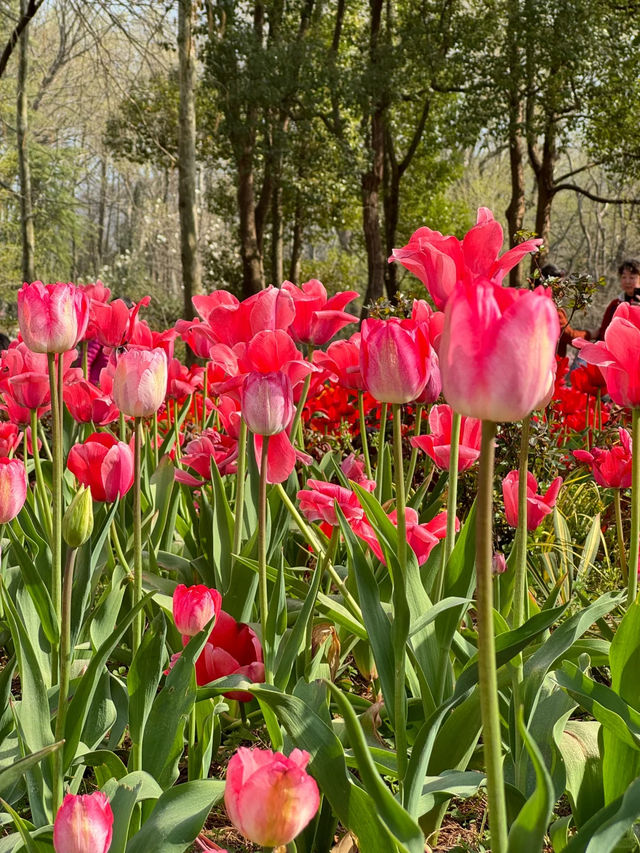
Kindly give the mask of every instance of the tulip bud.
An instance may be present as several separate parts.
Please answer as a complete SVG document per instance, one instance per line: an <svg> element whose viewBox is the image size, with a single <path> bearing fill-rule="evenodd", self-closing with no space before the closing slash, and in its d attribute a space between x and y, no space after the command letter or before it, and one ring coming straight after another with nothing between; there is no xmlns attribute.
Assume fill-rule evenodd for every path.
<svg viewBox="0 0 640 853"><path fill-rule="evenodd" d="M389 320L368 319L363 322L361 335L360 356L360 366L366 390L379 401L398 404L409 402L418 398L424 389L428 377L429 341L421 324L411 320L400 320L393 318Z"/></svg>
<svg viewBox="0 0 640 853"><path fill-rule="evenodd" d="M189 587L181 584L176 587L173 597L173 616L176 627L183 636L194 636L206 626L214 616L217 618L221 608L222 598L219 592L215 589L211 589L201 584Z"/></svg>
<svg viewBox="0 0 640 853"><path fill-rule="evenodd" d="M130 349L119 356L113 378L113 399L122 413L134 417L147 417L155 413L161 406L165 398L168 378L167 359L164 349Z"/></svg>
<svg viewBox="0 0 640 853"><path fill-rule="evenodd" d="M31 284L25 283L18 293L17 301L20 332L28 348L34 352L45 353L62 353L73 349L85 334L89 318L89 298L73 284L60 283L44 285L40 280Z"/></svg>
<svg viewBox="0 0 640 853"><path fill-rule="evenodd" d="M26 470L23 462L16 459L0 458L0 523L6 523L16 517L22 508L26 499L27 483Z"/></svg>
<svg viewBox="0 0 640 853"><path fill-rule="evenodd" d="M292 420L294 414L293 395L291 383L287 375L279 371L264 374L253 372L246 375L242 388L242 395L241 399L242 415L249 429L256 435L270 436L282 432Z"/></svg>
<svg viewBox="0 0 640 853"><path fill-rule="evenodd" d="M90 490L83 485L75 495L67 509L62 520L62 533L65 541L71 548L78 548L88 540L93 530L93 503Z"/></svg>
<svg viewBox="0 0 640 853"><path fill-rule="evenodd" d="M100 790L88 795L66 795L54 821L53 841L55 853L107 853L111 844L114 816L107 797Z"/></svg>
<svg viewBox="0 0 640 853"><path fill-rule="evenodd" d="M507 566L505 557L502 552L494 552L492 559L492 574L495 575L503 574L507 570Z"/></svg>

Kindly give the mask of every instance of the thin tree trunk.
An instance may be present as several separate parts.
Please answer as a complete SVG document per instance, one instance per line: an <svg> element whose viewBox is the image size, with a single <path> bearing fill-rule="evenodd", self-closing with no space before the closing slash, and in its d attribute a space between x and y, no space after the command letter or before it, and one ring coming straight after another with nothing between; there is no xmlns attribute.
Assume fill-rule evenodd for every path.
<svg viewBox="0 0 640 853"><path fill-rule="evenodd" d="M509 138L509 151L511 186L511 196L509 204L505 212L508 226L509 238L509 245L512 249L516 244L516 233L522 230L525 211L525 196L523 150L523 140L520 128L520 124L522 116L522 107L520 103L516 102L510 105ZM517 264L509 273L509 284L513 287L520 287L522 282L522 275L521 264Z"/></svg>
<svg viewBox="0 0 640 853"><path fill-rule="evenodd" d="M301 193L296 189L296 201L294 215L293 234L289 272L289 280L299 285L300 275L300 263L302 251L303 231L303 213Z"/></svg>
<svg viewBox="0 0 640 853"><path fill-rule="evenodd" d="M28 146L28 104L27 91L28 69L28 37L29 29L27 25L20 34L18 48L17 105L17 141L20 182L22 249L22 273L23 281L32 282L35 278L35 243L30 166ZM27 14L28 4L25 0L21 0L20 13L21 19Z"/></svg>
<svg viewBox="0 0 640 853"><path fill-rule="evenodd" d="M178 144L180 237L181 241L181 255L183 279L184 317L188 319L194 316L192 296L202 291L202 280L198 246L198 235L196 209L196 147L195 86L195 54L192 28L194 9L192 0L178 0L178 39L180 100L179 109L179 137Z"/></svg>
<svg viewBox="0 0 640 853"><path fill-rule="evenodd" d="M547 126L543 146L542 158L539 162L540 167L536 174L538 195L537 200L535 228L537 235L542 238L544 242L538 261L540 265L544 264L549 253L551 210L553 198L555 194L554 168L557 157L554 134L551 126Z"/></svg>
<svg viewBox="0 0 640 853"><path fill-rule="evenodd" d="M260 291L264 286L264 274L262 258L257 239L255 216L255 199L252 164L251 145L245 145L242 155L237 159L238 177L238 184L237 193L240 227L240 245L243 274L242 294L244 298Z"/></svg>
<svg viewBox="0 0 640 853"><path fill-rule="evenodd" d="M100 166L100 188L96 243L96 258L98 266L102 265L105 249L106 194L107 192L107 158L106 153L103 153Z"/></svg>

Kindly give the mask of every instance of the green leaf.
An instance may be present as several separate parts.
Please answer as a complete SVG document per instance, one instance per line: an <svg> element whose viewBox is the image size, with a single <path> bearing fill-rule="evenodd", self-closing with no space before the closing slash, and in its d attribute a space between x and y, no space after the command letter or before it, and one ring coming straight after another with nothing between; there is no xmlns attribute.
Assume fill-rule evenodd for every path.
<svg viewBox="0 0 640 853"><path fill-rule="evenodd" d="M44 758L51 754L63 746L63 742L60 741L28 755L18 760L11 766L0 771L0 790L6 790L14 785L23 778L25 773L40 762Z"/></svg>
<svg viewBox="0 0 640 853"><path fill-rule="evenodd" d="M10 523L6 528L12 541L12 549L18 560L25 586L32 600L41 622L47 640L53 645L59 643L59 627L49 592L35 565L33 557L28 555ZM15 519L14 524L19 524Z"/></svg>
<svg viewBox="0 0 640 853"><path fill-rule="evenodd" d="M602 766L598 738L600 722L588 720L571 720L566 723L564 732L558 744L564 761L566 776L566 792L570 802L573 818L577 827L581 828L589 818L604 806L604 798L602 778Z"/></svg>
<svg viewBox="0 0 640 853"><path fill-rule="evenodd" d="M640 816L640 778L633 781L624 794L592 816L569 842L564 849L564 853L613 853L616 849L619 842Z"/></svg>
<svg viewBox="0 0 640 853"><path fill-rule="evenodd" d="M31 836L27 822L23 820L13 808L4 800L0 797L0 802L10 815L21 837L27 853L39 853L40 848Z"/></svg>
<svg viewBox="0 0 640 853"><path fill-rule="evenodd" d="M139 745L142 741L145 725L157 692L157 688L163 673L165 655L166 623L164 615L161 610L145 632L139 649L131 664L127 679L127 687L129 695L129 724L132 743Z"/></svg>
<svg viewBox="0 0 640 853"><path fill-rule="evenodd" d="M104 793L108 796L114 817L112 841L108 853L125 853L127 845L131 819L135 805L142 801L152 799L157 800L162 796L163 790L150 775L141 771L136 771L120 778L108 780L104 786Z"/></svg>
<svg viewBox="0 0 640 853"><path fill-rule="evenodd" d="M212 455L211 460L211 480L214 498L212 523L213 527L213 558L221 580L221 589L223 596L228 592L232 581L232 566L234 519L226 494L221 474Z"/></svg>
<svg viewBox="0 0 640 853"><path fill-rule="evenodd" d="M192 781L169 789L158 800L151 814L138 833L133 836L126 847L126 853L182 853L191 846L201 829L213 805L223 798L225 785L224 781L208 779Z"/></svg>

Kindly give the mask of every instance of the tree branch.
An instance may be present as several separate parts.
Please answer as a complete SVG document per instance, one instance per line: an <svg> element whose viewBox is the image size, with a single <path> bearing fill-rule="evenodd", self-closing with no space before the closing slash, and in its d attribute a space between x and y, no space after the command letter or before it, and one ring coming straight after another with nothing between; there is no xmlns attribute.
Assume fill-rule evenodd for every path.
<svg viewBox="0 0 640 853"><path fill-rule="evenodd" d="M606 204L615 204L620 205L625 204L636 205L640 205L640 198L634 199L626 199L606 198L595 194L577 185L564 183L556 185L553 189L554 194L566 190L572 191L580 194L596 202Z"/></svg>
<svg viewBox="0 0 640 853"><path fill-rule="evenodd" d="M25 14L19 19L10 36L0 57L0 78L4 73L10 57L18 41L21 34L44 2L44 0L29 0Z"/></svg>

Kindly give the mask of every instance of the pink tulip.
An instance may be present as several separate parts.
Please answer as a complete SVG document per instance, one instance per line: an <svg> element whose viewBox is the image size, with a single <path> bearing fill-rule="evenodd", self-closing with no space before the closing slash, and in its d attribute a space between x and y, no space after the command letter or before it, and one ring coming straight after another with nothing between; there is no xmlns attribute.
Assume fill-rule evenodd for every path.
<svg viewBox="0 0 640 853"><path fill-rule="evenodd" d="M247 624L238 622L221 609L217 614L215 624L206 644L196 663L196 680L198 685L202 686L225 676L238 674L244 676L249 682L262 683L264 679L264 669L262 647L254 630ZM223 694L228 698L239 701L251 701L252 695L245 691L233 690ZM185 635L182 640L185 645L189 638Z"/></svg>
<svg viewBox="0 0 640 853"><path fill-rule="evenodd" d="M119 441L111 434L105 432L91 434L84 443L75 444L68 453L67 466L81 484L89 487L94 500L104 502L112 502L127 493L133 484L134 470L134 461L133 452L128 444Z"/></svg>
<svg viewBox="0 0 640 853"><path fill-rule="evenodd" d="M293 395L290 381L284 373L278 371L264 374L256 372L248 373L244 380L241 397L242 415L249 429L256 435L271 436L283 431L291 421L294 415Z"/></svg>
<svg viewBox="0 0 640 853"><path fill-rule="evenodd" d="M520 262L525 255L537 249L543 240L537 238L525 241L498 257L503 243L503 230L488 208L479 208L476 225L470 229L462 241L452 236L443 236L440 232L424 227L417 230L404 248L394 249L389 261L398 261L423 282L438 308L443 310L457 282L470 282L474 277L479 276L500 284L505 274Z"/></svg>
<svg viewBox="0 0 640 853"><path fill-rule="evenodd" d="M217 618L221 609L222 597L216 589L211 589L201 584L188 587L180 583L176 588L173 595L173 616L176 627L183 636L192 637L199 633L213 617Z"/></svg>
<svg viewBox="0 0 640 853"><path fill-rule="evenodd" d="M130 349L122 353L118 358L113 378L113 398L120 411L132 417L148 417L158 410L164 401L167 387L167 357L163 349Z"/></svg>
<svg viewBox="0 0 640 853"><path fill-rule="evenodd" d="M143 306L147 306L150 301L150 296L146 296L130 309L121 298L108 303L92 299L90 311L90 319L87 332L88 337L96 340L103 346L117 348L122 346L130 341L133 335L139 310Z"/></svg>
<svg viewBox="0 0 640 853"><path fill-rule="evenodd" d="M439 469L449 470L450 463L452 418L453 414L451 407L445 404L432 407L428 418L430 434L411 438L411 444L427 453ZM481 421L474 418L461 417L459 448L458 470L462 472L470 468L479 457L481 440Z"/></svg>
<svg viewBox="0 0 640 853"><path fill-rule="evenodd" d="M410 507L406 507L406 525L407 543L416 556L419 565L423 564L428 558L431 552L438 542L446 536L446 511L440 513L429 522L420 524L417 511ZM373 528L365 518L352 524L353 529L357 536L365 541L380 561L385 562L383 552ZM397 511L389 513L389 520L397 526ZM455 524L456 532L460 529L459 521L456 517Z"/></svg>
<svg viewBox="0 0 640 853"><path fill-rule="evenodd" d="M79 795L67 794L55 817L53 839L55 853L107 853L111 844L114 816L107 797L100 790L88 795Z"/></svg>
<svg viewBox="0 0 640 853"><path fill-rule="evenodd" d="M581 357L589 364L598 365L605 379L608 394L617 405L633 408L640 407L640 307L624 302L616 309L611 322L604 333L604 341L589 343L581 339L574 339L573 344L579 348Z"/></svg>
<svg viewBox="0 0 640 853"><path fill-rule="evenodd" d="M374 398L380 402L401 404L415 400L424 389L427 379L429 344L423 325L411 320L402 320L392 318L388 320L368 319L362 323L360 358L360 365L365 387Z"/></svg>
<svg viewBox="0 0 640 853"><path fill-rule="evenodd" d="M118 419L119 412L111 397L105 394L93 384L84 379L80 379L64 386L63 393L64 401L73 419L79 423L92 423L98 425L106 425Z"/></svg>
<svg viewBox="0 0 640 853"><path fill-rule="evenodd" d="M627 430L619 427L619 433L621 444L606 450L594 447L590 452L580 450L572 451L575 458L591 467L592 474L597 484L606 488L614 488L618 489L631 487L632 463L632 444L631 437Z"/></svg>
<svg viewBox="0 0 640 853"><path fill-rule="evenodd" d="M527 529L532 532L541 524L544 517L550 513L555 505L563 481L561 477L557 477L551 484L545 494L540 496L537 492L538 484L533 474L527 471ZM508 524L515 529L518 525L518 495L519 471L510 471L502 482L502 487L505 510L505 516Z"/></svg>
<svg viewBox="0 0 640 853"><path fill-rule="evenodd" d="M492 572L493 576L502 574L507 571L507 565L505 555L501 552L494 552L492 558Z"/></svg>
<svg viewBox="0 0 640 853"><path fill-rule="evenodd" d="M22 440L23 434L14 423L6 422L0 422L0 457L8 457L19 447Z"/></svg>
<svg viewBox="0 0 640 853"><path fill-rule="evenodd" d="M227 812L232 823L245 837L257 844L269 847L289 844L315 816L321 800L316 782L305 770L310 757L307 752L295 748L288 758L282 753L265 750L240 747L230 760L228 765L224 799Z"/></svg>
<svg viewBox="0 0 640 853"><path fill-rule="evenodd" d="M21 334L26 344L32 351L42 353L62 353L72 350L84 336L89 318L89 300L86 294L72 284L57 283L45 285L39 281L29 284L25 283L18 293L18 320Z"/></svg>
<svg viewBox="0 0 640 853"><path fill-rule="evenodd" d="M439 355L444 394L448 403L461 414L489 421L518 421L531 413L548 392L554 374L555 352L560 330L557 311L548 291L540 287L533 291L504 288L480 277L470 284L457 284L447 304Z"/></svg>
<svg viewBox="0 0 640 853"><path fill-rule="evenodd" d="M356 483L369 492L373 492L375 488L375 481L366 478L364 461L362 456L356 456L353 452L343 460L340 466L343 473L347 479Z"/></svg>
<svg viewBox="0 0 640 853"><path fill-rule="evenodd" d="M327 297L327 291L320 281L313 279L302 284L300 288L286 280L280 288L292 297L295 308L295 316L289 328L290 333L296 342L309 345L321 346L329 342L339 330L352 323L357 322L357 318L343 310L346 305L359 296L356 291L343 291L330 298Z"/></svg>
<svg viewBox="0 0 640 853"><path fill-rule="evenodd" d="M208 429L187 444L181 459L181 464L195 470L203 480L196 480L186 472L176 468L175 479L188 485L201 485L204 480L211 480L211 459L213 458L221 474L233 473L237 456L237 440L212 429Z"/></svg>
<svg viewBox="0 0 640 853"><path fill-rule="evenodd" d="M4 524L17 516L25 503L27 487L27 477L24 463L20 460L3 457L0 460L0 523Z"/></svg>
<svg viewBox="0 0 640 853"><path fill-rule="evenodd" d="M343 388L357 390L365 390L360 365L360 351L361 335L357 331L347 340L336 341L330 344L326 351L316 350L313 354L313 363L334 375L339 383Z"/></svg>
<svg viewBox="0 0 640 853"><path fill-rule="evenodd" d="M363 518L364 511L355 493L348 489L335 484L308 478L306 488L297 492L297 496L301 513L310 521L323 521L333 526L338 526L339 523L335 506L338 505L348 521Z"/></svg>

